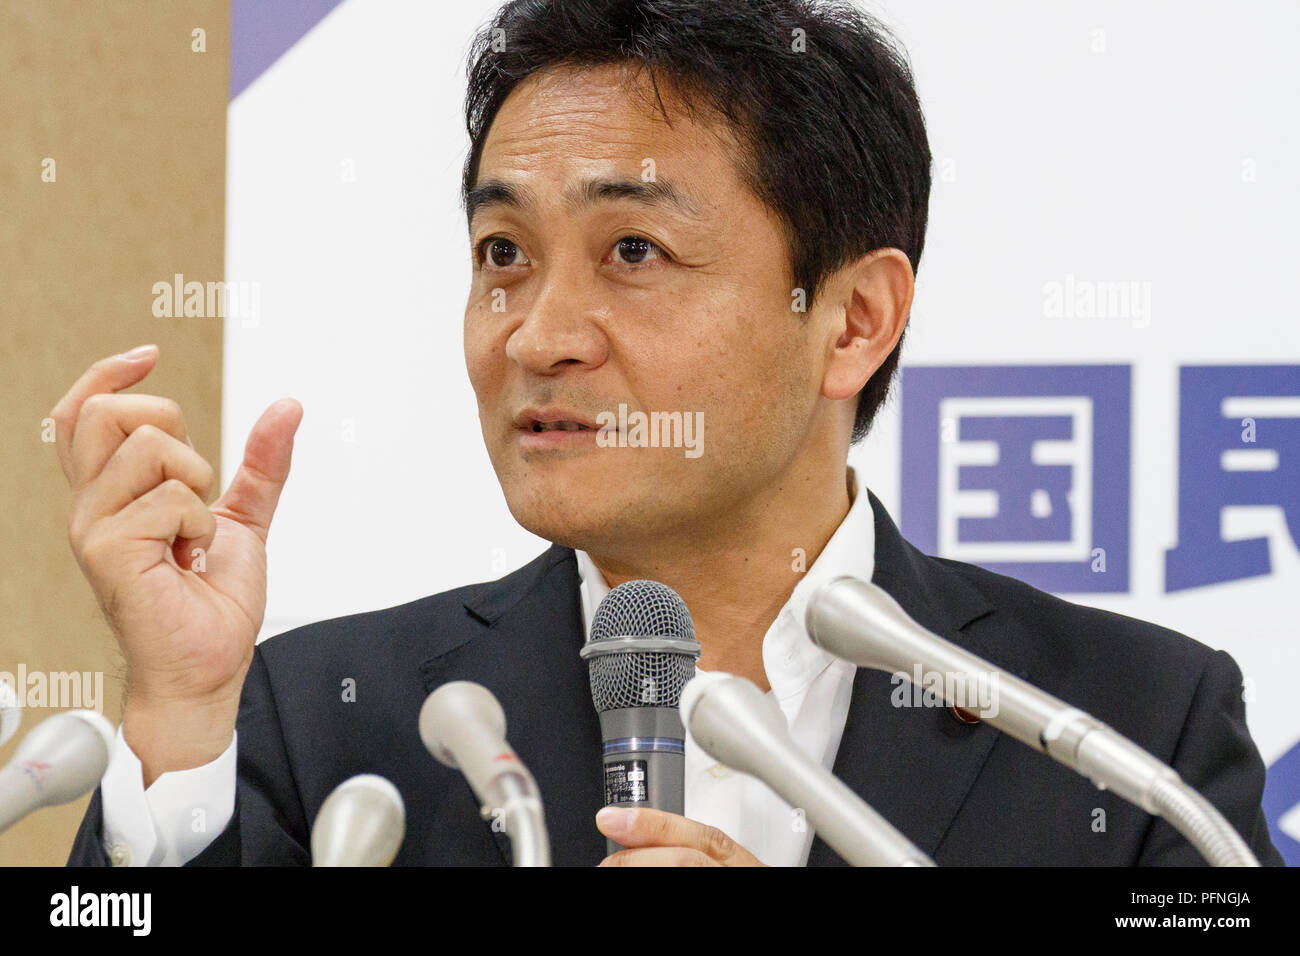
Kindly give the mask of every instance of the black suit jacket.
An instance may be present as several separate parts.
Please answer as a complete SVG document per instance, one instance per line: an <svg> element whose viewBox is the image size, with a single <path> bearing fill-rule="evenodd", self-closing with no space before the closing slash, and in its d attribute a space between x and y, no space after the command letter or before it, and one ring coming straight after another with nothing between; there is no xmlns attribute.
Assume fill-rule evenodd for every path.
<svg viewBox="0 0 1300 956"><path fill-rule="evenodd" d="M194 864L308 864L310 827L324 799L342 780L362 772L379 773L395 783L407 804L407 833L396 863L498 865L509 862L509 841L480 818L475 799L461 775L434 762L418 739L417 716L428 693L448 680L471 680L487 686L504 705L510 742L540 783L555 865L595 865L605 856L605 840L593 823L602 802L601 737L579 648L586 639L574 551L554 545L529 564L498 581L451 590L403 606L317 623L276 636L258 646L244 687L238 721L238 783L234 818ZM974 566L925 556L905 541L875 496L875 577L919 623L1105 721L1168 763L1218 807L1265 863L1282 864L1260 811L1265 769L1245 725L1241 673L1230 656L1158 626L1073 604ZM946 708L893 707L890 675L859 668L834 772L941 865L1188 865L1204 861L1174 829L984 723L963 724ZM70 865L106 865L99 794L96 790L72 849ZM809 865L842 864L830 847L815 839ZM344 681L355 681L355 702L345 701Z"/></svg>

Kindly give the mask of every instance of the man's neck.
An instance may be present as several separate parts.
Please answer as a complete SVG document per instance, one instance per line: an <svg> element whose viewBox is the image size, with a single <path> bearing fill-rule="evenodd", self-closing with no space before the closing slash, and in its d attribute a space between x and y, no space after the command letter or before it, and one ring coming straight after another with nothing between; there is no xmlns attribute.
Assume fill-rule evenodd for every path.
<svg viewBox="0 0 1300 956"><path fill-rule="evenodd" d="M628 560L587 552L610 588L637 577L655 580L672 587L687 603L702 650L700 669L725 671L748 678L766 692L769 686L762 658L762 639L790 596L805 570L810 568L848 513L851 504L845 472L842 467L815 480L791 482L752 512L762 518L730 522L725 532L713 527L686 542L661 542Z"/></svg>

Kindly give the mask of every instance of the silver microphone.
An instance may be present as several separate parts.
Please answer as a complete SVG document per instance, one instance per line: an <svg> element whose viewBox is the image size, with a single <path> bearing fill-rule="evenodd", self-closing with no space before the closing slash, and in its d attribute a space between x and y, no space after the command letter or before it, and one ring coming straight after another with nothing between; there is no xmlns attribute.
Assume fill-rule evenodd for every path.
<svg viewBox="0 0 1300 956"><path fill-rule="evenodd" d="M440 685L426 700L419 715L419 734L429 752L443 765L461 770L479 801L484 820L500 816L506 833L511 837L515 867L550 866L550 847L540 795L534 778L506 741L506 720L500 704L488 689L472 682L458 681Z"/></svg>
<svg viewBox="0 0 1300 956"><path fill-rule="evenodd" d="M386 867L392 864L405 837L405 807L398 789L384 777L372 774L360 774L347 779L332 791L321 806L311 832L312 861L314 867Z"/></svg>
<svg viewBox="0 0 1300 956"><path fill-rule="evenodd" d="M793 808L802 809L813 830L846 861L855 866L934 866L932 860L841 781L797 747L777 703L749 680L722 672L698 673L686 686L681 697L681 715L692 737L710 756L728 766L759 779Z"/></svg>
<svg viewBox="0 0 1300 956"><path fill-rule="evenodd" d="M116 731L109 721L94 710L74 710L54 715L34 727L20 743L10 763L0 770L0 833L32 812L43 807L71 802L94 789L107 770Z"/></svg>
<svg viewBox="0 0 1300 956"><path fill-rule="evenodd" d="M1213 866L1259 866L1257 859L1235 829L1210 802L1185 783L1173 769L1102 722L925 629L913 619L881 587L851 576L840 576L821 585L810 598L806 616L807 631L816 645L857 665L910 677L916 668L941 677L926 684L941 684L946 702L971 710L991 725L1089 778L1098 788L1109 789L1152 814L1163 817L1188 838ZM990 707L972 708L971 700L986 699L990 686L996 691Z"/></svg>
<svg viewBox="0 0 1300 956"><path fill-rule="evenodd" d="M4 745L13 735L21 722L21 710L14 687L6 681L0 680L0 746Z"/></svg>
<svg viewBox="0 0 1300 956"><path fill-rule="evenodd" d="M684 816L684 729L678 707L682 689L694 675L701 648L694 634L693 623L684 601L671 587L655 581L638 579L625 582L607 592L593 615L590 638L579 653L587 661L592 700L598 713L602 736L602 765L606 806L647 807ZM607 838L607 851L612 854L623 848L615 841Z"/></svg>

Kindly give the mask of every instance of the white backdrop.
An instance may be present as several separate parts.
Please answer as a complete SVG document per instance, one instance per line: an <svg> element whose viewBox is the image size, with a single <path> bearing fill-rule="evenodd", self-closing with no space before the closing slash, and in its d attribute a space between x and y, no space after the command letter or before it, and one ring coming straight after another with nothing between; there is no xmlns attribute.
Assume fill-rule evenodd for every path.
<svg viewBox="0 0 1300 956"><path fill-rule="evenodd" d="M1224 538L1270 536L1271 575L1165 594L1164 552L1177 542L1178 368L1190 364L1300 363L1300 330L1294 296L1300 214L1299 5L1290 0L1246 4L899 0L866 5L895 30L912 57L936 163L930 223L905 356L905 365L1121 363L1132 366L1131 574L1127 593L1070 596L1172 627L1233 654L1253 687L1248 720L1266 761L1272 763L1300 742L1300 715L1291 704L1300 655L1294 596L1300 584L1300 556L1277 508L1226 509ZM270 545L270 596L264 636L313 620L394 604L507 572L546 547L511 519L481 443L475 403L464 368L460 330L470 263L457 186L467 144L461 111L465 56L474 30L497 6L485 0L447 4L413 0L346 0L230 104L226 279L259 284L260 314L227 321L223 457L228 482L252 421L275 397L295 395L307 409ZM1052 318L1044 303L1048 286L1072 281L1137 282L1147 307L1120 317ZM900 425L896 401L851 461L897 519L900 489ZM1287 834L1300 841L1299 810L1283 820Z"/></svg>

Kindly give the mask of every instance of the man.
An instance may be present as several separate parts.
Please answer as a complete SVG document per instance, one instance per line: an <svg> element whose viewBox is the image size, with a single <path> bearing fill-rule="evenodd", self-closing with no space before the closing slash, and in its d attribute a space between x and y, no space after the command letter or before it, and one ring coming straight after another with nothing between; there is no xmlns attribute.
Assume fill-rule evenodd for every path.
<svg viewBox="0 0 1300 956"><path fill-rule="evenodd" d="M959 711L897 706L891 678L830 658L807 639L802 612L817 582L843 572L875 579L923 624L1109 722L1175 767L1225 814L1265 862L1279 863L1259 811L1264 769L1245 726L1240 673L1229 657L1155 626L1068 604L1015 581L915 551L845 464L851 442L865 435L894 375L924 241L931 163L921 112L904 59L867 16L792 0L554 1L508 4L478 39L471 58L464 188L472 263L464 346L486 446L514 518L554 546L505 579L297 630L254 647L265 604L265 538L284 483L300 407L276 402L252 429L243 463L223 496L206 506L213 473L189 445L179 409L156 397L114 394L144 379L159 355L149 346L97 363L55 408L61 453L74 493L69 537L127 658L127 699L116 754L73 847L72 863L308 863L310 827L327 793L353 773L382 773L404 793L409 827L398 863L505 863L510 852L456 772L434 765L418 739L416 717L426 693L450 679L482 682L504 703L512 744L540 781L556 864L665 865L825 864L839 859L763 785L716 766L688 743L685 818L653 811L601 812L600 735L579 653L595 606L608 588L635 577L664 581L687 601L704 652L698 666L745 676L776 697L796 739L941 864L1189 864L1200 858L1171 828ZM619 409L706 424L706 444L636 441ZM605 858L606 835L628 848Z"/></svg>

